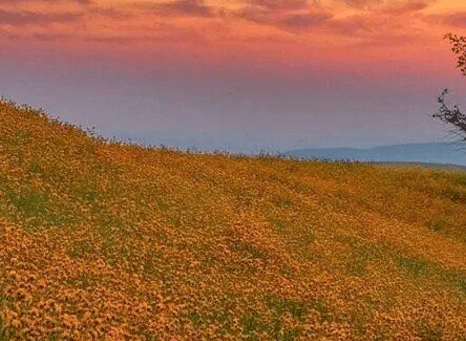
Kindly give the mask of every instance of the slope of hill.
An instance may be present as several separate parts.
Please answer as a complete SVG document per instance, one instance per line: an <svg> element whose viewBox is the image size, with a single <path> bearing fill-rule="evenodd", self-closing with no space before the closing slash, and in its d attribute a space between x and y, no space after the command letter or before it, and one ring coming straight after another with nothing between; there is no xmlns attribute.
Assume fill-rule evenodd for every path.
<svg viewBox="0 0 466 341"><path fill-rule="evenodd" d="M14 106L12 102L1 101L0 106L0 340L263 340L268 341L301 340L466 340L466 175L458 172L427 169L386 168L377 165L294 160L271 157L256 158L214 154L195 154L165 149L152 149L93 138L77 128L48 118L45 113Z"/></svg>

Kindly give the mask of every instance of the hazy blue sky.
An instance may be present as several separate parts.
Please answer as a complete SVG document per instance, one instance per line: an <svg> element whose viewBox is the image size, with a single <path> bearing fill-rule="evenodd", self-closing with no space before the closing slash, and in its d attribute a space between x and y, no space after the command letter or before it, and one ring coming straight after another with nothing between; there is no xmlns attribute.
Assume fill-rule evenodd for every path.
<svg viewBox="0 0 466 341"><path fill-rule="evenodd" d="M390 144L453 141L444 137L452 126L428 117L439 109L437 98L445 86L449 91L445 98L448 106L464 103L466 79L456 67L458 55L452 52L450 39L441 39L448 33L466 36L466 6L461 7L459 1L299 0L149 1L85 0L0 0L0 94L16 102L42 108L52 116L79 125L97 125L104 137L130 138L141 143L205 150L218 149L257 154L260 150L284 152L291 149L344 147L367 148Z"/></svg>

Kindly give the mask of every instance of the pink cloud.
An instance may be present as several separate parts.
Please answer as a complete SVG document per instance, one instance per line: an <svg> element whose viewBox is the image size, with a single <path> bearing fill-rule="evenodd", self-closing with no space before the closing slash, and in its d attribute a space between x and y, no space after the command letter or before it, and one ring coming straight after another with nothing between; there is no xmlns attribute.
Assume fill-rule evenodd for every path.
<svg viewBox="0 0 466 341"><path fill-rule="evenodd" d="M180 0L180 1L161 3L151 3L137 2L132 4L133 8L138 8L146 10L145 14L146 13L154 13L154 14L170 16L182 14L185 15L197 16L210 17L214 16L212 9L209 7L204 5L203 1L198 1Z"/></svg>
<svg viewBox="0 0 466 341"><path fill-rule="evenodd" d="M264 7L275 10L291 10L302 9L307 7L307 0L249 0L248 2L258 6Z"/></svg>
<svg viewBox="0 0 466 341"><path fill-rule="evenodd" d="M446 24L462 28L466 27L466 13L464 12L460 13L456 13L451 15L448 15L444 16L443 22Z"/></svg>
<svg viewBox="0 0 466 341"><path fill-rule="evenodd" d="M53 14L42 14L31 12L13 12L0 10L0 25L8 24L15 26L22 27L29 24L38 25L46 25L50 23L60 22L63 23L80 21L83 17L85 13L75 13Z"/></svg>
<svg viewBox="0 0 466 341"><path fill-rule="evenodd" d="M289 28L296 29L304 29L315 26L320 26L330 20L334 15L323 13L311 13L309 14L299 14L291 16L288 18L280 21L279 24Z"/></svg>

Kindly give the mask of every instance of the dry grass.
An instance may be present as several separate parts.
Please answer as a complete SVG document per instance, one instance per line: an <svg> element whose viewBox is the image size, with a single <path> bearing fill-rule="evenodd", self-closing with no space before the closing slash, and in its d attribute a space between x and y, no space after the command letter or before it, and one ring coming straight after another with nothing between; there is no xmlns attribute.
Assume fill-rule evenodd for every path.
<svg viewBox="0 0 466 341"><path fill-rule="evenodd" d="M255 158L220 154L205 154L143 147L94 137L71 125L52 120L44 113L3 100L0 108L0 340L249 340L380 340L466 340L466 175L452 171L384 167L375 165L293 160L274 157Z"/></svg>

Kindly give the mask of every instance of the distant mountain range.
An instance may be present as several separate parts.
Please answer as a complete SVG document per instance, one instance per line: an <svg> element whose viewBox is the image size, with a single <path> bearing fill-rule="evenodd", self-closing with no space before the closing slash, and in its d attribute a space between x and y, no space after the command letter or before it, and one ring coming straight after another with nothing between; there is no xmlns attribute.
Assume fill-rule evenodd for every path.
<svg viewBox="0 0 466 341"><path fill-rule="evenodd" d="M351 161L368 162L373 161L382 163L401 164L419 164L423 165L430 164L452 166L466 167L466 150L457 150L466 147L464 145L440 142L431 142L429 143L415 143L392 145L380 146L370 149L342 148L321 148L292 150L280 154L283 156L295 156L307 159L317 158L319 159L342 160L348 159Z"/></svg>

